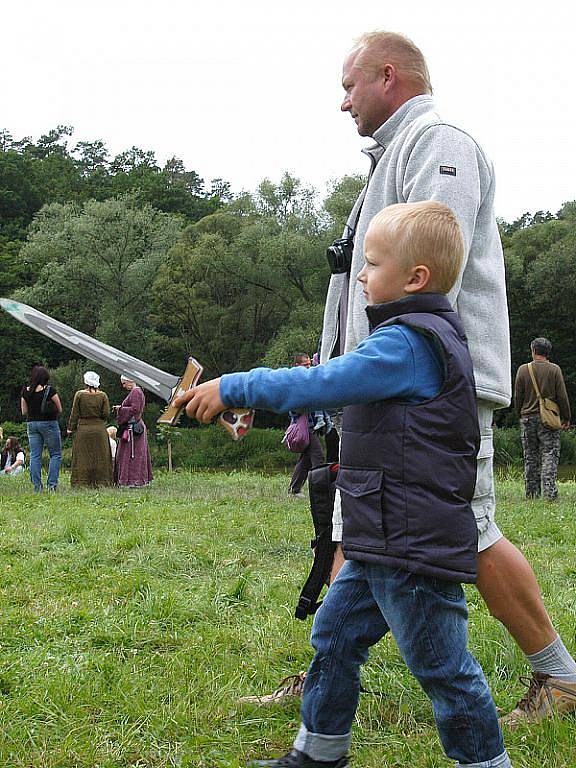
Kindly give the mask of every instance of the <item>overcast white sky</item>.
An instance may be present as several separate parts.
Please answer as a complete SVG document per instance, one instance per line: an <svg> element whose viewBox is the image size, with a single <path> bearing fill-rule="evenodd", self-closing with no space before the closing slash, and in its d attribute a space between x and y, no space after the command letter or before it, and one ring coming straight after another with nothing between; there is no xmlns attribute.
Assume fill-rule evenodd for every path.
<svg viewBox="0 0 576 768"><path fill-rule="evenodd" d="M169 0L147 4L139 0L54 0L50 3L24 0L2 6L0 126L16 137L38 137L60 123L75 126L74 141L102 139L113 155L134 145L154 152L161 163L175 154L207 181L218 176L231 182L233 190L254 189L264 176L277 181L285 169L324 192L329 179L368 170L360 150L367 141L359 137L351 117L341 114L341 63L355 36L380 27L411 36L426 55L441 115L460 124L481 143L494 162L497 176L497 214L510 221L527 211L556 210L567 200L576 199L576 112L574 90L576 9L568 0L561 2L402 0L390 4L365 0L266 0Z"/></svg>

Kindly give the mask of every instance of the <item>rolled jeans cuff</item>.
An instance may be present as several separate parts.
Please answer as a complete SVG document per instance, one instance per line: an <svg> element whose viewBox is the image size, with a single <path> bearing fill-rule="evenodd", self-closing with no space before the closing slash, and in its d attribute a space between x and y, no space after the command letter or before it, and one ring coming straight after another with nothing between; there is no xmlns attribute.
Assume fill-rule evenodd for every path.
<svg viewBox="0 0 576 768"><path fill-rule="evenodd" d="M313 733L309 732L305 726L301 723L299 731L293 745L295 749L305 754L313 760L322 761L332 761L337 760L347 754L351 743L351 732L341 735L330 735Z"/></svg>
<svg viewBox="0 0 576 768"><path fill-rule="evenodd" d="M476 763L457 763L455 768L511 768L511 763L506 750L499 755L489 760Z"/></svg>

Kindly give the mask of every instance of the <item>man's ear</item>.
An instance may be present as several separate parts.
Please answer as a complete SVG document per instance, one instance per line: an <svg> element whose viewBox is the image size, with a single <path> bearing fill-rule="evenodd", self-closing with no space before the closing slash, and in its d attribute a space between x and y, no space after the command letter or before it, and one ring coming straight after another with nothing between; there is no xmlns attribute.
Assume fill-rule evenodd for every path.
<svg viewBox="0 0 576 768"><path fill-rule="evenodd" d="M388 90L395 85L397 77L396 74L396 69L394 65L386 64L380 76L384 87Z"/></svg>
<svg viewBox="0 0 576 768"><path fill-rule="evenodd" d="M416 265L411 268L409 274L409 278L404 288L405 292L409 294L425 291L429 286L431 277L430 270L427 265Z"/></svg>

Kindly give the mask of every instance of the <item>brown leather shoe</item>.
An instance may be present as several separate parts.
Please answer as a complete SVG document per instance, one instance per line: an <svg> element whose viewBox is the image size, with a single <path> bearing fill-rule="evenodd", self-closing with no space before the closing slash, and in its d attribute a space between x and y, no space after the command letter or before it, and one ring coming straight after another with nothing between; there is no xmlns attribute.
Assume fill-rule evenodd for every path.
<svg viewBox="0 0 576 768"><path fill-rule="evenodd" d="M543 673L535 672L531 678L523 677L519 678L528 686L528 691L511 712L500 719L500 723L513 729L524 723L537 723L547 718L570 712L576 711L576 682L567 682Z"/></svg>
<svg viewBox="0 0 576 768"><path fill-rule="evenodd" d="M277 704L283 704L296 698L302 696L304 683L306 676L306 671L301 673L285 677L280 683L279 687L270 694L258 696L246 696L238 699L238 703L248 703L266 706Z"/></svg>

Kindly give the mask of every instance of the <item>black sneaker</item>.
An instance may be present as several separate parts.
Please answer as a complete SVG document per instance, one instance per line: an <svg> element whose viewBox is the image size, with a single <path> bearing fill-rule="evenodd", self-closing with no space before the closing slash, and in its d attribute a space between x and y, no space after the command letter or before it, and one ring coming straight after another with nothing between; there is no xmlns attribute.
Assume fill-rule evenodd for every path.
<svg viewBox="0 0 576 768"><path fill-rule="evenodd" d="M320 761L314 760L304 753L293 748L289 753L280 758L269 760L260 760L252 761L248 764L248 768L348 768L349 764L348 759L346 756L334 761Z"/></svg>

